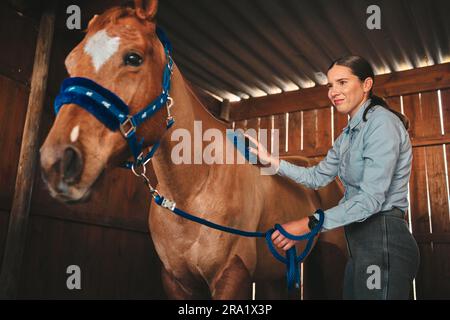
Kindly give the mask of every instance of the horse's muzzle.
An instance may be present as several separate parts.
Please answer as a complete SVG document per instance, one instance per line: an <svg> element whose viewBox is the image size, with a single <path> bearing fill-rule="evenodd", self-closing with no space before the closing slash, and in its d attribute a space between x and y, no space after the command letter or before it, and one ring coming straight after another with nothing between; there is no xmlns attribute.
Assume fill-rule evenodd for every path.
<svg viewBox="0 0 450 320"><path fill-rule="evenodd" d="M65 145L41 149L40 160L42 177L54 197L58 198L64 201L77 200L81 196L78 194L74 194L73 187L80 181L83 170L83 158L81 153L78 148L72 145Z"/></svg>

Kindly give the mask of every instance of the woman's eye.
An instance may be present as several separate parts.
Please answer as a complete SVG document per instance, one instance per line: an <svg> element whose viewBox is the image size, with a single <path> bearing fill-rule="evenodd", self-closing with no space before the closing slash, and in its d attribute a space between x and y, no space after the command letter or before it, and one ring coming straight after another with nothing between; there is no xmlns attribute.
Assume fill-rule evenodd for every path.
<svg viewBox="0 0 450 320"><path fill-rule="evenodd" d="M141 65L143 61L142 57L139 55L135 53L127 53L129 54L125 55L124 60L125 65L129 65L135 67L137 67Z"/></svg>
<svg viewBox="0 0 450 320"><path fill-rule="evenodd" d="M342 87L345 83L346 85L346 81L341 81L339 83Z"/></svg>

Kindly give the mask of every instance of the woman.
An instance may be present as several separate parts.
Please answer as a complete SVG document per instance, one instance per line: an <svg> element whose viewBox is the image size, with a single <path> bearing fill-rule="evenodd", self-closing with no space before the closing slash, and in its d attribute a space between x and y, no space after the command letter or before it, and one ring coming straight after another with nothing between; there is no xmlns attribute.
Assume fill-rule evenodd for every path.
<svg viewBox="0 0 450 320"><path fill-rule="evenodd" d="M349 56L334 61L327 73L328 81L328 96L337 111L350 116L348 125L337 139L324 160L314 167L306 168L297 166L269 155L264 147L251 137L246 135L258 148L249 148L251 153L258 156L261 162L269 163L278 169L277 174L289 178L310 188L316 189L325 186L339 176L345 188L345 194L337 206L325 211L325 218L322 232L344 226L349 253L349 260L346 266L344 281L344 299L408 299L412 282L418 269L419 255L417 244L408 229L404 216L408 207L407 188L411 170L412 152L408 131L409 123L406 117L388 107L384 100L372 94L374 74L370 64L363 58L356 56ZM298 235L307 233L318 221L316 215L289 222L282 225L289 233ZM288 239L277 231L272 234L273 244L286 251L296 242Z"/></svg>

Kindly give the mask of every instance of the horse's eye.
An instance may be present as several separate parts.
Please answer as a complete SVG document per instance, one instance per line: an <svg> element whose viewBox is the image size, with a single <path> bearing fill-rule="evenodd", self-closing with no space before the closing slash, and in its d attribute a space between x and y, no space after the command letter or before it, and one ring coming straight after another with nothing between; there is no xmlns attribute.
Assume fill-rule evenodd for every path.
<svg viewBox="0 0 450 320"><path fill-rule="evenodd" d="M143 61L142 57L139 55L135 53L129 53L125 55L124 60L125 65L131 65L129 66L137 67L141 65Z"/></svg>

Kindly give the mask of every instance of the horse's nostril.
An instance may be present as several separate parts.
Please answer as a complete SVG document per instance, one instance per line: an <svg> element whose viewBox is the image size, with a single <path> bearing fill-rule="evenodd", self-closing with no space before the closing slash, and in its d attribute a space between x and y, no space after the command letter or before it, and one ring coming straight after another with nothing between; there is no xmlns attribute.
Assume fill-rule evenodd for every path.
<svg viewBox="0 0 450 320"><path fill-rule="evenodd" d="M81 175L83 164L82 158L80 153L75 147L69 146L64 150L63 157L61 163L61 171L63 178L64 182L71 184L75 183Z"/></svg>

